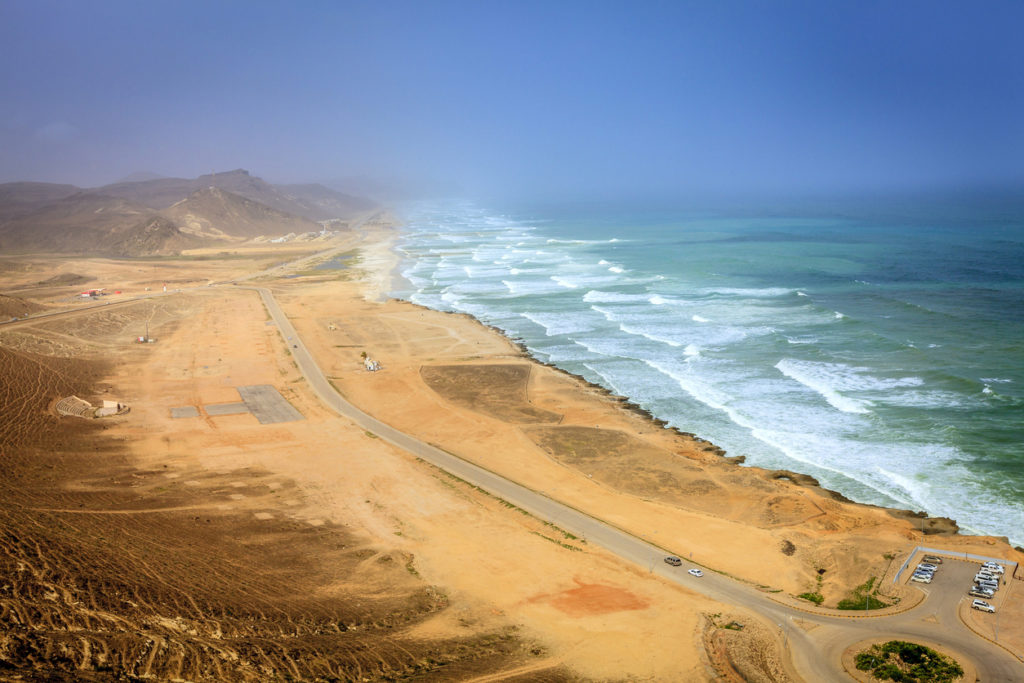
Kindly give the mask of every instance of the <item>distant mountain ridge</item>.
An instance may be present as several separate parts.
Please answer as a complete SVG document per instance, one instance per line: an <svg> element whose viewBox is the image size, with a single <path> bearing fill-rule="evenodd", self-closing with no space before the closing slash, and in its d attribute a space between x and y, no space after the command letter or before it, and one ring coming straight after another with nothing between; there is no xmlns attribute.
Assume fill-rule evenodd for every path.
<svg viewBox="0 0 1024 683"><path fill-rule="evenodd" d="M316 221L336 218L345 219L375 207L372 201L342 193L319 185L273 185L240 169L201 176L195 179L155 178L84 189L69 185L29 182L0 184L0 251L7 253L48 252L128 256L170 253L203 245L317 231L322 228Z"/></svg>
<svg viewBox="0 0 1024 683"><path fill-rule="evenodd" d="M165 209L200 190L211 187L221 189L260 203L282 212L297 215L314 221L348 217L355 213L372 209L374 205L371 201L337 192L321 185L288 185L276 186L249 174L245 169L237 169L232 171L202 175L195 179L163 178L133 182L122 182L95 188L89 191L130 200L155 209Z"/></svg>

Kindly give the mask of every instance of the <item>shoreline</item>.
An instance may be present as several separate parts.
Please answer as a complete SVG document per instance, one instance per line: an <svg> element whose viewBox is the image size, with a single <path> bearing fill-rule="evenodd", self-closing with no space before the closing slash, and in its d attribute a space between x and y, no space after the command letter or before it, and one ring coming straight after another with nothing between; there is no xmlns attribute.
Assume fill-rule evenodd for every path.
<svg viewBox="0 0 1024 683"><path fill-rule="evenodd" d="M533 355L523 339L512 336L500 328L484 321L469 313L436 309L390 293L397 291L396 284L403 283L409 286L399 291L414 292L413 285L401 273L402 257L396 249L403 223L389 210L378 221L389 234L384 243L390 256L386 273L376 273L378 301L392 300L441 314L461 316L496 333L519 350L521 354L533 364L549 368L578 382L617 404L621 409L637 415L651 424L692 442L699 451L719 458L721 463L740 466L763 472L772 478L786 480L798 486L816 490L828 499L865 508L884 511L896 519L912 522L924 537L935 536L954 536L998 539L1020 552L1024 552L1024 548L1012 545L1007 537L982 534L965 533L955 519L949 517L933 516L925 511L881 505L858 501L837 490L826 488L812 475L788 469L770 469L756 465L747 465L745 455L730 456L725 449L693 432L681 430L639 405L630 398L548 361L542 360ZM381 289L381 284L387 284L387 289Z"/></svg>
<svg viewBox="0 0 1024 683"><path fill-rule="evenodd" d="M866 508L885 511L896 519L922 522L921 530L924 536L971 536L979 538L995 538L1022 552L1024 548L1012 546L1006 537L964 533L954 519L946 517L934 517L925 512L861 502L850 498L840 492L825 487L812 475L785 469L773 470L756 465L745 465L746 456L728 456L726 450L692 432L683 431L634 402L627 396L622 396L601 385L591 381L582 376L536 357L530 351L523 340L511 336L499 327L487 323L468 313L436 309L398 297L387 297L392 300L408 305L441 314L463 317L498 334L519 350L525 359L534 364L549 368L580 383L599 394L618 404L621 409L636 414L651 424L697 444L698 450L719 457L721 463L745 467L763 472L772 478L786 480L798 486L816 490L836 501Z"/></svg>

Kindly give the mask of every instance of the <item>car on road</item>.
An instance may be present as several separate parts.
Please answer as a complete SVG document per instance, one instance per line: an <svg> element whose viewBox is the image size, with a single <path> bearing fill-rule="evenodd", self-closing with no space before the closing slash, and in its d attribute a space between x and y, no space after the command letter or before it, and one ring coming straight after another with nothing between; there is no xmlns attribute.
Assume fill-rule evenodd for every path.
<svg viewBox="0 0 1024 683"><path fill-rule="evenodd" d="M932 583L932 576L914 574L911 578L911 581L922 583Z"/></svg>
<svg viewBox="0 0 1024 683"><path fill-rule="evenodd" d="M978 610L993 613L995 612L995 608L989 603L983 600L978 599L974 599L972 602L971 607Z"/></svg>
<svg viewBox="0 0 1024 683"><path fill-rule="evenodd" d="M696 577L701 577L703 576L703 572L699 569L694 568L689 570L688 569L688 573Z"/></svg>
<svg viewBox="0 0 1024 683"><path fill-rule="evenodd" d="M663 559L666 563L672 566L679 566L682 564L682 560L676 556L668 556Z"/></svg>
<svg viewBox="0 0 1024 683"><path fill-rule="evenodd" d="M942 564L943 560L937 556L927 555L929 556L924 556L923 561L929 563L938 564Z"/></svg>

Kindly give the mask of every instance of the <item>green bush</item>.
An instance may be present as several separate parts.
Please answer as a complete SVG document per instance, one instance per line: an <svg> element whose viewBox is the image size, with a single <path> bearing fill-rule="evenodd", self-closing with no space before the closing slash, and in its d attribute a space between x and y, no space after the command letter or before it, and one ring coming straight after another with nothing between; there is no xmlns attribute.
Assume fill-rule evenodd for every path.
<svg viewBox="0 0 1024 683"><path fill-rule="evenodd" d="M813 602L818 605L822 604L824 600L824 596L819 593L804 593L797 596L799 598L807 600Z"/></svg>
<svg viewBox="0 0 1024 683"><path fill-rule="evenodd" d="M927 647L916 643L895 640L879 645L875 645L855 656L855 665L859 670L870 671L872 676L879 680L890 680L900 683L950 683L963 675L963 670L957 662Z"/></svg>

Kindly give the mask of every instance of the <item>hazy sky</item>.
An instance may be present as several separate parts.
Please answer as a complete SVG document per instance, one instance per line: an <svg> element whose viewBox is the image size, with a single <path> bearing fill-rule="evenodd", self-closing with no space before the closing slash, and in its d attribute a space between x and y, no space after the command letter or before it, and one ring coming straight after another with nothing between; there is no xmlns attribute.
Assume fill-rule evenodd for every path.
<svg viewBox="0 0 1024 683"><path fill-rule="evenodd" d="M1024 2L863 1L539 2L413 2L93 1L2 0L0 9L0 182L27 179L98 185L140 170L183 176L242 167L273 181L327 180L358 174L458 186L467 194L790 192L991 184L1024 186Z"/></svg>

